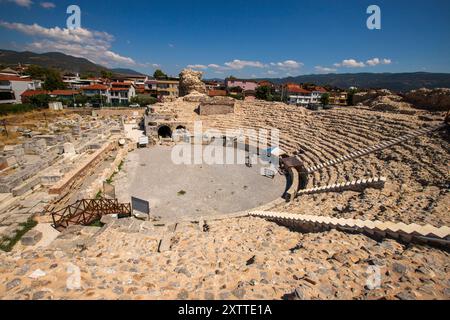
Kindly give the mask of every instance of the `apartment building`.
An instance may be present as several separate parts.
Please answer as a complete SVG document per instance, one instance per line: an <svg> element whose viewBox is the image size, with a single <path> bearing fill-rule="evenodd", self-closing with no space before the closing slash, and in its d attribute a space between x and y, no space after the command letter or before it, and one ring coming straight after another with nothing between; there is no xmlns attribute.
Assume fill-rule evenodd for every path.
<svg viewBox="0 0 450 320"><path fill-rule="evenodd" d="M134 96L136 96L136 89L135 85L131 83L121 82L113 82L109 91L109 102L113 105L125 105L129 103Z"/></svg>
<svg viewBox="0 0 450 320"><path fill-rule="evenodd" d="M258 84L256 81L248 80L243 80L232 78L229 78L225 79L225 85L228 91L232 88L241 88L243 92L247 91L249 92L253 91L254 92L258 86Z"/></svg>

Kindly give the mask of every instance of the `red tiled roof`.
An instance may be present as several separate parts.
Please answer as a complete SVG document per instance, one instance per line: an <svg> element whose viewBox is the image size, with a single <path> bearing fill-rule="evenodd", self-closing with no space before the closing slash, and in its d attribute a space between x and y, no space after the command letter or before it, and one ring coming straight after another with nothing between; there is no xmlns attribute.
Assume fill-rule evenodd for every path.
<svg viewBox="0 0 450 320"><path fill-rule="evenodd" d="M0 75L0 81L17 81L28 82L33 81L29 78L22 78L17 76L11 75Z"/></svg>
<svg viewBox="0 0 450 320"><path fill-rule="evenodd" d="M300 85L296 84L288 84L286 85L288 92L299 93L306 93L304 94L310 93L310 91L303 89Z"/></svg>
<svg viewBox="0 0 450 320"><path fill-rule="evenodd" d="M81 87L81 90L107 90L108 88L107 86L98 84L93 84L95 85L92 85Z"/></svg>
<svg viewBox="0 0 450 320"><path fill-rule="evenodd" d="M21 94L21 97L29 97L37 95L45 94L49 93L47 91L43 90L27 90Z"/></svg>
<svg viewBox="0 0 450 320"><path fill-rule="evenodd" d="M219 96L226 96L227 94L226 90L210 90L209 89L208 94L210 97Z"/></svg>
<svg viewBox="0 0 450 320"><path fill-rule="evenodd" d="M327 90L325 88L318 86L316 88L315 86L315 91L317 91L323 93L327 93Z"/></svg>
<svg viewBox="0 0 450 320"><path fill-rule="evenodd" d="M120 88L112 88L109 90L114 91L127 91L130 89L128 88L122 88L118 87Z"/></svg>
<svg viewBox="0 0 450 320"><path fill-rule="evenodd" d="M130 83L118 82L113 82L110 84L114 87L115 86L120 86L125 87L125 86L129 87L133 84Z"/></svg>
<svg viewBox="0 0 450 320"><path fill-rule="evenodd" d="M79 91L73 90L55 90L49 93L52 95L55 95L66 96L79 94Z"/></svg>

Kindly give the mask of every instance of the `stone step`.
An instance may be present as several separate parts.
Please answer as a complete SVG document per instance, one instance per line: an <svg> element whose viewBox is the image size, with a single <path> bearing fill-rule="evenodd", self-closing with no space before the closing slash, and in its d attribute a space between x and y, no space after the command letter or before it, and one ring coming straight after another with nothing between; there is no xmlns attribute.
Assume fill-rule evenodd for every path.
<svg viewBox="0 0 450 320"><path fill-rule="evenodd" d="M384 237L388 236L406 242L416 242L442 246L450 249L450 228L446 226L438 228L428 224L423 226L415 224L406 225L402 223L363 220L355 219L346 219L323 216L301 215L282 212L259 211L249 212L250 216L260 217L272 221L291 227L298 226L302 231L311 232L325 231L331 228L346 231L366 233Z"/></svg>
<svg viewBox="0 0 450 320"><path fill-rule="evenodd" d="M372 177L374 178L365 179L349 182L344 182L336 184L319 187L315 187L310 189L301 190L298 192L298 196L305 195L322 193L337 192L352 191L356 191L360 192L367 188L373 188L380 189L384 188L385 183L387 179L384 177Z"/></svg>

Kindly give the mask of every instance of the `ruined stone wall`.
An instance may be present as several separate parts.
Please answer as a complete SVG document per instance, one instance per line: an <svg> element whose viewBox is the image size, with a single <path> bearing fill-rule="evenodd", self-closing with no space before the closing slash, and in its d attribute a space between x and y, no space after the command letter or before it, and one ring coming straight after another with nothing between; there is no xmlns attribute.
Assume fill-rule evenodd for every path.
<svg viewBox="0 0 450 320"><path fill-rule="evenodd" d="M408 102L414 104L416 107L430 110L441 111L446 111L450 109L450 89L446 88L428 89L423 88L418 90L413 90L405 94L404 99Z"/></svg>
<svg viewBox="0 0 450 320"><path fill-rule="evenodd" d="M207 92L206 85L201 81L203 73L198 71L196 71L189 69L185 69L179 74L180 78L179 93L181 97L185 96L195 91L201 94L206 94Z"/></svg>

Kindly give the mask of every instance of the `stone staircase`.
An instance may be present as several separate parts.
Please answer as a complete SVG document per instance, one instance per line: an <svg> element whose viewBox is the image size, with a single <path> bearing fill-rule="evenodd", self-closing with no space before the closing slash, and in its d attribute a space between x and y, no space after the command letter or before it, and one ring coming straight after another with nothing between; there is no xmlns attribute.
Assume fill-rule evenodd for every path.
<svg viewBox="0 0 450 320"><path fill-rule="evenodd" d="M374 237L383 238L387 237L410 243L410 242L442 246L446 248L450 248L450 228L446 226L438 228L428 224L423 226L416 224L410 224L375 221L369 221L354 219L345 219L322 216L318 216L291 214L282 212L259 211L249 212L249 216L259 217L293 228L297 228L304 232L321 232L336 229L341 231L361 233Z"/></svg>
<svg viewBox="0 0 450 320"><path fill-rule="evenodd" d="M361 191L367 188L371 188L380 189L384 188L387 179L384 177L375 177L367 179L362 179L355 181L349 182L345 182L321 187L317 187L310 189L306 189L298 191L297 196L305 195L334 192L353 191Z"/></svg>

